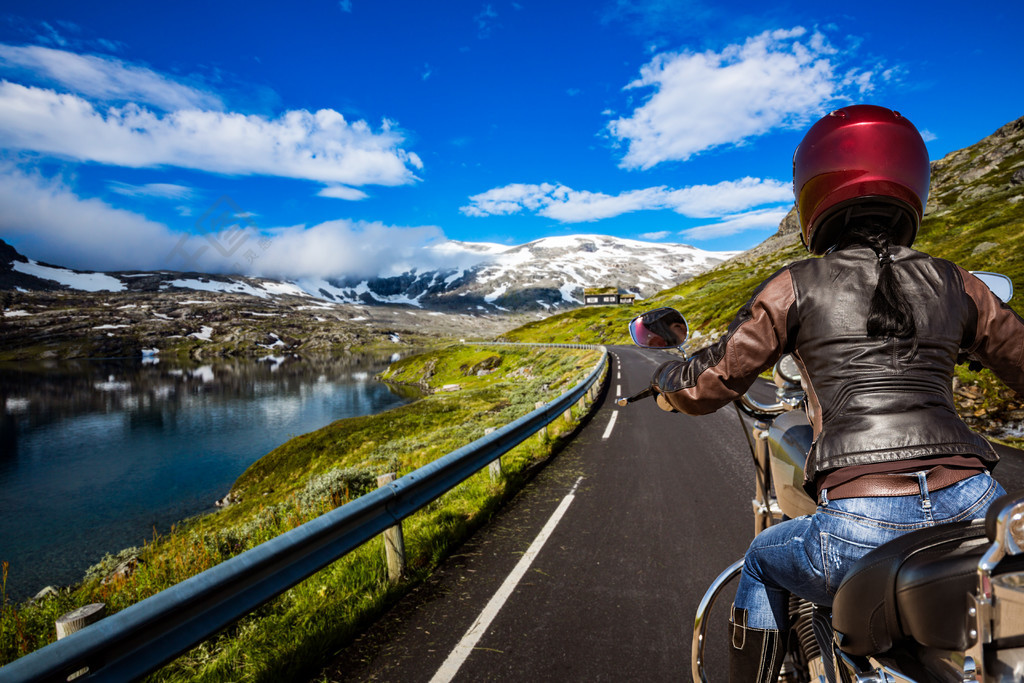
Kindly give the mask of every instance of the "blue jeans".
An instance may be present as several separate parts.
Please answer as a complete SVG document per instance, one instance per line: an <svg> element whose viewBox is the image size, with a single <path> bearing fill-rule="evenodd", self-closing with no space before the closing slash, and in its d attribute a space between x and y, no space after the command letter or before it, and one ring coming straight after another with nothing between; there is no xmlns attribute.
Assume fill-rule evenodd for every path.
<svg viewBox="0 0 1024 683"><path fill-rule="evenodd" d="M735 607L747 610L747 626L761 629L785 629L788 625L788 592L820 605L830 606L838 586L851 566L870 550L909 531L940 524L984 517L990 503L1005 490L986 472L933 492L928 491L924 472L918 472L921 489L920 494L892 497L853 498L828 501L826 493L815 514L792 519L770 527L756 536L747 552L735 600Z"/></svg>

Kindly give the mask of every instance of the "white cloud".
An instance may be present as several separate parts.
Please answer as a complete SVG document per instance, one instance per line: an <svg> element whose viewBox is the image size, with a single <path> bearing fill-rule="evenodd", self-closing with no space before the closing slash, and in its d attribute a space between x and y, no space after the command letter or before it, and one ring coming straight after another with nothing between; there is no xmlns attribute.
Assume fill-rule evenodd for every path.
<svg viewBox="0 0 1024 683"><path fill-rule="evenodd" d="M321 189L317 194L317 196L341 199L345 200L354 201L365 199L369 196L366 193L358 189L341 185L331 185Z"/></svg>
<svg viewBox="0 0 1024 683"><path fill-rule="evenodd" d="M175 238L166 226L149 220L138 214L115 208L98 199L81 199L61 180L46 179L37 174L24 172L11 166L0 167L0 219L0 234L28 257L58 265L81 269L97 270L140 269L165 267L164 258L174 245Z"/></svg>
<svg viewBox="0 0 1024 683"><path fill-rule="evenodd" d="M27 74L96 100L105 101L132 101L144 103L168 111L179 109L223 109L223 102L214 94L179 82L146 68L130 64L109 56L85 55L39 46L14 46L0 43L0 69L8 73Z"/></svg>
<svg viewBox="0 0 1024 683"><path fill-rule="evenodd" d="M612 136L629 144L620 166L646 169L668 160L685 160L705 150L724 145L739 145L772 129L800 127L832 103L854 91L863 93L871 89L875 72L853 70L841 75L837 52L822 33L797 29L768 31L717 52L660 53L641 69L640 74L626 89L654 88L653 94L629 116L611 121L607 127Z"/></svg>
<svg viewBox="0 0 1024 683"><path fill-rule="evenodd" d="M386 119L376 133L365 121L348 122L341 114L328 108L312 113L300 109L286 112L277 118L190 109L171 112L162 116L132 103L100 110L80 96L0 81L0 146L38 152L76 160L132 167L174 166L234 175L262 175L297 178L359 186L367 184L398 185L416 181L413 169L422 169L420 157L401 148L404 138Z"/></svg>
<svg viewBox="0 0 1024 683"><path fill-rule="evenodd" d="M574 190L563 185L544 183L539 185L511 184L470 197L470 203L459 210L470 216L505 215L528 211L566 223L594 221L636 211L669 209L683 215L694 217L714 217L766 204L792 201L791 184L775 180L746 177L735 181L726 181L713 185L700 185L679 189L656 187L624 192L617 195Z"/></svg>
<svg viewBox="0 0 1024 683"><path fill-rule="evenodd" d="M441 230L435 226L412 227L397 227L375 222L371 223L346 220L333 220L310 227L295 226L269 231L270 244L252 265L253 271L265 276L294 279L306 277L331 277L346 276L365 277L397 275L415 268L430 268L445 263L444 259L431 257L431 248L439 244L447 243Z"/></svg>
<svg viewBox="0 0 1024 683"><path fill-rule="evenodd" d="M659 231L655 232L642 233L638 236L644 240L654 241L658 241L666 238L672 233L669 231Z"/></svg>
<svg viewBox="0 0 1024 683"><path fill-rule="evenodd" d="M770 179L763 179L747 177L734 181L724 181L714 185L698 185L667 192L666 204L678 213L693 217L713 217L764 204L793 201L792 183Z"/></svg>
<svg viewBox="0 0 1024 683"><path fill-rule="evenodd" d="M138 214L113 207L98 199L79 197L68 183L6 164L0 167L0 235L30 259L83 270L175 270L290 278L368 277L399 274L415 268L470 267L488 256L447 240L440 229L433 226L407 227L339 220L308 227L302 225L259 231L230 201L212 208L216 214L223 209L232 215L225 219L202 217L196 223L218 228L219 232L193 233L175 232Z"/></svg>
<svg viewBox="0 0 1024 683"><path fill-rule="evenodd" d="M132 197L148 197L164 199L190 199L194 194L193 189L188 187L175 184L163 183L151 183L143 185L136 185L113 181L108 184L109 189L116 193Z"/></svg>
<svg viewBox="0 0 1024 683"><path fill-rule="evenodd" d="M759 210L726 217L717 223L700 226L681 231L681 235L688 239L697 241L734 235L749 230L776 230L788 212L790 207L784 208L772 208Z"/></svg>

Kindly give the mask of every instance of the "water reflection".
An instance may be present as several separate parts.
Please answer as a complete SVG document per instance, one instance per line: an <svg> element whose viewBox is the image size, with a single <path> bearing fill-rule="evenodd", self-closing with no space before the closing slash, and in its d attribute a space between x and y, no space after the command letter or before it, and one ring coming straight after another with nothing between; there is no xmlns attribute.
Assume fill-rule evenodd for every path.
<svg viewBox="0 0 1024 683"><path fill-rule="evenodd" d="M10 561L8 596L26 598L45 585L74 582L105 553L140 544L156 530L163 531L176 521L210 509L250 463L292 436L307 432L341 418L376 413L411 399L372 379L390 363L391 356L354 355L338 358L274 358L258 361L235 360L204 364L175 364L163 359L78 361L0 364L0 511L0 560Z"/></svg>

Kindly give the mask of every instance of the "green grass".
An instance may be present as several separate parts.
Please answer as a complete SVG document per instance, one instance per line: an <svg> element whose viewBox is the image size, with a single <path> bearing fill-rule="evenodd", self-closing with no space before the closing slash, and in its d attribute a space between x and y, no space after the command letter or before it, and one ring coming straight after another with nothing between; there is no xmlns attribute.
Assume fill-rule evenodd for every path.
<svg viewBox="0 0 1024 683"><path fill-rule="evenodd" d="M374 488L376 476L385 472L404 474L484 435L485 428L502 426L533 410L537 401L550 401L586 376L600 357L599 351L455 346L398 362L388 373L390 381L419 382L430 392L458 382L459 390L429 394L420 400L379 415L342 420L289 441L254 463L237 481L231 492L238 502L218 512L189 520L144 545L105 558L88 572L81 585L35 604L13 605L0 593L0 663L8 662L53 641L55 618L86 603L105 602L109 615L318 516ZM574 406L571 422L560 416L546 436L532 437L502 457L504 478L492 482L485 469L404 521L408 575L396 586L388 582L381 539L372 540L151 676L154 681L286 680L315 674L326 659L411 586L422 580L456 546L521 486L533 469L561 447L582 416ZM133 574L110 580L111 570L127 558L137 563ZM3 566L4 583L11 568Z"/></svg>

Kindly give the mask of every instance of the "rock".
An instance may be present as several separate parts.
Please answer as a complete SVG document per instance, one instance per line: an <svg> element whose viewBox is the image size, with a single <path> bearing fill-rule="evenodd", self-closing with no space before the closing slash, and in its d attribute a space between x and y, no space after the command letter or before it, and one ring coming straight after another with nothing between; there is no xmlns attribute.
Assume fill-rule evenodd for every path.
<svg viewBox="0 0 1024 683"><path fill-rule="evenodd" d="M215 501L215 507L225 508L231 505L238 503L241 499L238 493L234 491L231 491L222 498Z"/></svg>
<svg viewBox="0 0 1024 683"><path fill-rule="evenodd" d="M101 580L101 585L107 585L116 581L122 581L133 575L142 562L141 558L137 557L131 557L118 564L111 572L111 573Z"/></svg>
<svg viewBox="0 0 1024 683"><path fill-rule="evenodd" d="M59 595L59 589L51 585L47 585L31 598L31 602L41 602L45 600Z"/></svg>
<svg viewBox="0 0 1024 683"><path fill-rule="evenodd" d="M999 246L999 243L989 242L981 242L972 250L972 255L978 255L990 250Z"/></svg>
<svg viewBox="0 0 1024 683"><path fill-rule="evenodd" d="M501 355L492 355L471 366L464 365L460 368L465 376L480 376L488 374L500 366L502 361Z"/></svg>

